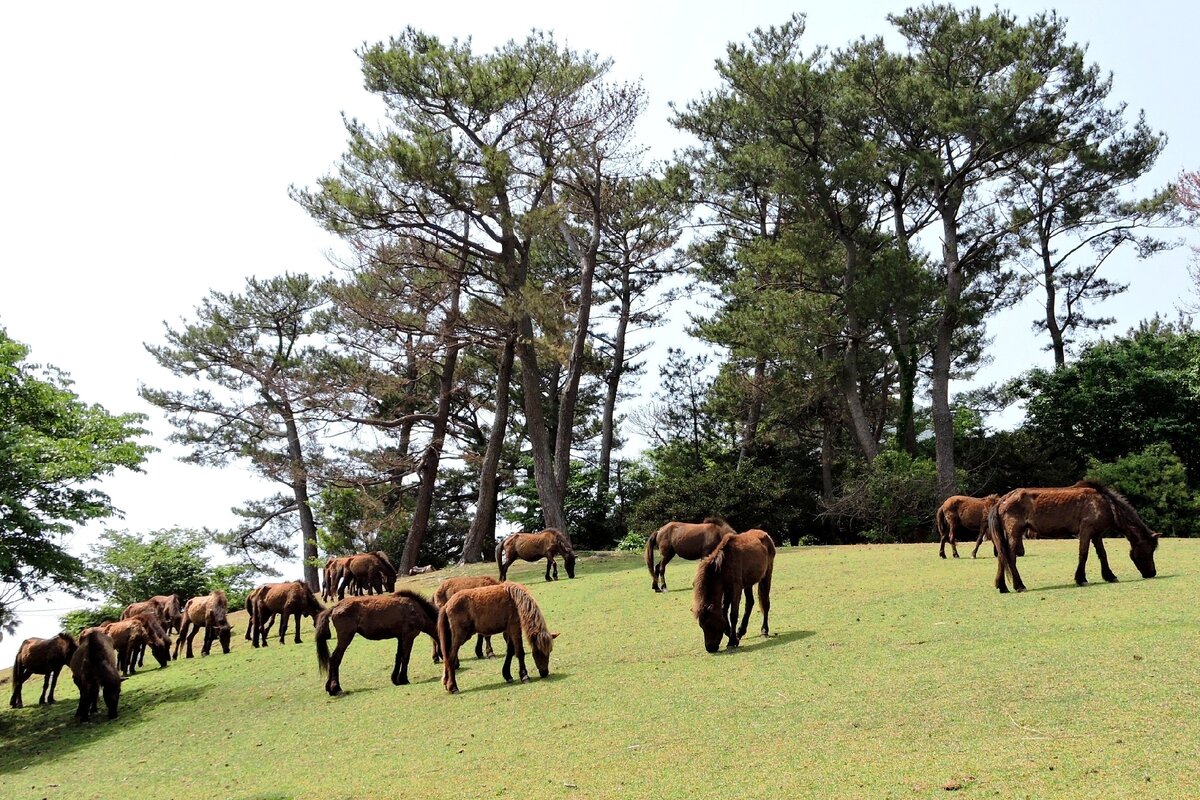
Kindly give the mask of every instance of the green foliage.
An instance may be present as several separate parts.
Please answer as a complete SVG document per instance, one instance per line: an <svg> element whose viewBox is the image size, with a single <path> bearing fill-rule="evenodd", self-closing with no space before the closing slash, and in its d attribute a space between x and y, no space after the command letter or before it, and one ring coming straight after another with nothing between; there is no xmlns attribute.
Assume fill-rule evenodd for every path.
<svg viewBox="0 0 1200 800"><path fill-rule="evenodd" d="M1187 469L1189 484L1195 489L1200 471L1200 358L1200 332L1154 319L1114 340L1087 345L1075 362L1055 371L1033 370L1009 388L1017 398L1026 400L1027 427L1040 439L1073 460L1080 474L1089 459L1110 463L1159 443L1167 444Z"/></svg>
<svg viewBox="0 0 1200 800"><path fill-rule="evenodd" d="M573 460L563 507L572 544L578 550L610 549L625 532L619 528L620 522L609 515L613 505L613 492L607 497L597 498L598 469ZM501 502L501 517L525 531L537 531L545 528L533 475L532 459L523 456L521 463L525 477L513 485L504 495Z"/></svg>
<svg viewBox="0 0 1200 800"><path fill-rule="evenodd" d="M139 414L112 415L97 405L86 405L76 396L66 375L52 368L41 368L24 362L30 351L0 328L0 584L0 620L12 621L9 603L52 588L74 590L82 586L85 577L84 562L66 551L62 539L74 525L111 516L116 512L108 496L93 485L120 467L137 471L153 447L136 443L146 432L140 425L146 418Z"/></svg>
<svg viewBox="0 0 1200 800"><path fill-rule="evenodd" d="M177 594L183 600L210 592L212 569L204 552L211 540L202 532L175 528L150 532L145 536L124 531L106 531L91 549L89 587L121 607L157 595Z"/></svg>
<svg viewBox="0 0 1200 800"><path fill-rule="evenodd" d="M864 537L874 542L928 541L934 513L938 505L937 471L934 461L927 458L913 457L902 451L884 450L869 464L860 463L852 470L843 483L840 495L827 505L826 514L858 528Z"/></svg>
<svg viewBox="0 0 1200 800"><path fill-rule="evenodd" d="M105 622L119 620L126 604L109 602L100 605L71 611L62 616L61 621L63 630L76 637L84 628L96 626Z"/></svg>
<svg viewBox="0 0 1200 800"><path fill-rule="evenodd" d="M631 530L617 543L616 550L624 552L642 553L645 549L648 537L645 533L635 530Z"/></svg>
<svg viewBox="0 0 1200 800"><path fill-rule="evenodd" d="M1195 536L1198 532L1197 521L1200 517L1200 498L1189 488L1187 469L1166 443L1159 443L1110 463L1103 463L1090 458L1087 477L1114 488L1127 498L1143 519L1153 530L1175 536Z"/></svg>

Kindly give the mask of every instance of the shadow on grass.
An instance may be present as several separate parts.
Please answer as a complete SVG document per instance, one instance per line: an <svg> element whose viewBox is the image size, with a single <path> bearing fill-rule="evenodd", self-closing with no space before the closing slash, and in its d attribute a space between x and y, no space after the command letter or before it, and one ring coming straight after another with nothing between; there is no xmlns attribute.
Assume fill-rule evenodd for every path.
<svg viewBox="0 0 1200 800"><path fill-rule="evenodd" d="M732 649L725 647L719 653L733 655L740 651L751 652L796 642L816 635L816 631L806 630L796 630L778 634L773 634L768 637L764 638L759 635L748 633L741 641L740 646Z"/></svg>
<svg viewBox="0 0 1200 800"><path fill-rule="evenodd" d="M1074 589L1084 590L1092 587L1107 586L1108 582L1101 580L1096 581L1090 581L1082 587L1073 582L1047 586L1042 586L1031 588L1027 588L1027 592L1056 591L1054 590ZM1177 577L1174 573L1169 575L1161 575L1148 579L1143 579L1139 577L1128 578L1125 582L1135 582L1139 580L1152 581L1162 581L1171 579ZM1118 579L1117 583L1122 582Z"/></svg>
<svg viewBox="0 0 1200 800"><path fill-rule="evenodd" d="M147 711L165 704L190 702L205 695L210 686L192 686L152 690L124 686L119 705L119 717L115 720L107 720L104 702L100 700L100 713L92 716L92 722L80 724L73 716L78 707L78 698L60 701L53 705L29 707L5 714L0 729L0 774L15 772L29 766L56 759L73 750L85 747L109 735L128 735L128 728L139 723Z"/></svg>
<svg viewBox="0 0 1200 800"><path fill-rule="evenodd" d="M517 666L514 659L513 671L514 677L512 683L505 682L497 669L496 682L491 682L475 687L465 688L460 684L460 694L469 694L499 690L515 690L522 684L517 676ZM531 672L531 685L542 681L555 682L570 677L571 673L552 670L546 678L537 677L536 671Z"/></svg>

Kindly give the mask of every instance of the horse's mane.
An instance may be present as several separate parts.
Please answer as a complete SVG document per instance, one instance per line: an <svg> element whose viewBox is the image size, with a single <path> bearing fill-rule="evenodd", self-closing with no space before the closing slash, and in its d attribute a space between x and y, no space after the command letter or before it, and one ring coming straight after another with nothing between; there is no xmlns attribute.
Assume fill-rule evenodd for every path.
<svg viewBox="0 0 1200 800"><path fill-rule="evenodd" d="M63 639L70 647L73 650L78 647L76 639L68 632L60 632L56 638Z"/></svg>
<svg viewBox="0 0 1200 800"><path fill-rule="evenodd" d="M721 515L712 515L704 518L702 525L703 524L711 524L729 532L736 532L728 522Z"/></svg>
<svg viewBox="0 0 1200 800"><path fill-rule="evenodd" d="M226 593L221 589L215 589L210 593L216 602L224 605L228 605L228 599Z"/></svg>
<svg viewBox="0 0 1200 800"><path fill-rule="evenodd" d="M546 625L545 620L536 602L524 587L519 584L505 582L503 585L516 606L523 630L532 647L537 650L548 655L551 651L553 646L553 638Z"/></svg>
<svg viewBox="0 0 1200 800"><path fill-rule="evenodd" d="M693 615L698 616L705 607L713 605L711 597L713 587L717 585L713 579L720 574L723 566L727 538L722 537L721 541L712 553L702 559L699 564L693 586Z"/></svg>
<svg viewBox="0 0 1200 800"><path fill-rule="evenodd" d="M573 556L573 549L570 542L562 531L554 528L546 529L553 533L558 544L561 547L565 550L566 554Z"/></svg>
<svg viewBox="0 0 1200 800"><path fill-rule="evenodd" d="M1123 495L1100 482L1085 479L1075 483L1076 487L1091 489L1098 492L1108 500L1113 512L1113 516L1124 531L1136 533L1142 538L1154 538L1153 532Z"/></svg>
<svg viewBox="0 0 1200 800"><path fill-rule="evenodd" d="M396 595L412 600L426 614L436 621L439 611L428 599L414 591L405 589L395 591Z"/></svg>

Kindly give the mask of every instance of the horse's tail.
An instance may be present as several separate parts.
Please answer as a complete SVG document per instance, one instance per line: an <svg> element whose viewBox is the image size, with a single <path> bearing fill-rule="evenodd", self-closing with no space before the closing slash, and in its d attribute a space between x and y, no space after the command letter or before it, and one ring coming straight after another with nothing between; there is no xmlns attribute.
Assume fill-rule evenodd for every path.
<svg viewBox="0 0 1200 800"><path fill-rule="evenodd" d="M654 552L657 546L657 538L662 529L661 528L650 534L647 540L645 551L645 562L648 569L653 578L656 577Z"/></svg>
<svg viewBox="0 0 1200 800"><path fill-rule="evenodd" d="M938 508L935 517L935 528L940 542L944 542L948 540L949 529L949 525L946 517L945 506L943 505Z"/></svg>
<svg viewBox="0 0 1200 800"><path fill-rule="evenodd" d="M517 610L523 631L527 639L540 650L545 653L550 653L553 638L548 630L543 616L537 603L522 585L506 582L505 587Z"/></svg>
<svg viewBox="0 0 1200 800"><path fill-rule="evenodd" d="M1001 524L999 508L1000 503L996 503L989 510L987 520L988 535L997 551L997 557L1000 561L999 569L1001 576L1006 569L1012 575L1015 562L1012 546Z"/></svg>
<svg viewBox="0 0 1200 800"><path fill-rule="evenodd" d="M18 707L20 702L22 683L24 678L23 673L23 660L19 649L12 666L11 678L13 685L13 690L9 705L14 708Z"/></svg>
<svg viewBox="0 0 1200 800"><path fill-rule="evenodd" d="M507 537L500 539L497 543L495 553L495 559L499 569L499 576L502 581L506 579L507 568L505 562Z"/></svg>
<svg viewBox="0 0 1200 800"><path fill-rule="evenodd" d="M322 675L326 675L329 669L330 657L328 642L331 637L330 630L330 619L333 607L321 611L317 618L316 625L315 638L319 669Z"/></svg>

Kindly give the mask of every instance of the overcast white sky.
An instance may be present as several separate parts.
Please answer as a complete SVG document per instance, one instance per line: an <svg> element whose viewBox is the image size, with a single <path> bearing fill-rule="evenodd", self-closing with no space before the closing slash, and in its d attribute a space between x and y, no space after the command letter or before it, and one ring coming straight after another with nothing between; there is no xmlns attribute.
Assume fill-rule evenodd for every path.
<svg viewBox="0 0 1200 800"><path fill-rule="evenodd" d="M126 517L107 524L141 531L172 526L224 528L234 523L228 509L247 496L247 474L240 469L208 470L185 466L162 440L167 431L160 415L137 398L138 384L164 381L142 343L161 340L162 321L186 318L209 289L238 291L248 275L328 271L325 253L334 243L286 196L289 184L308 184L333 166L346 141L340 114L376 120L379 107L362 88L355 48L415 26L446 38L473 37L476 48L489 49L534 27L554 31L561 41L614 59L617 78L643 79L650 101L640 132L654 157L667 157L682 141L667 122L671 100L682 105L716 83L712 66L730 40L743 40L754 27L782 23L793 11L808 11L808 45L837 45L890 30L885 16L912 4L896 2L789 3L785 2L610 2L597 4L521 3L7 3L0 7L0 327L33 349L32 360L68 370L81 397L115 412L146 411L162 452L147 462L145 475L118 475L104 484ZM1145 111L1152 127L1168 132L1171 142L1146 187L1166 182L1182 169L1200 167L1194 85L1200 68L1195 36L1200 27L1198 5L1179 2L1023 2L1000 4L1022 16L1053 7L1068 19L1071 38L1090 44L1089 57L1115 75L1113 96ZM1122 259L1108 274L1134 285L1104 309L1119 319L1116 332L1157 311L1171 314L1188 287L1183 250L1143 263ZM996 363L980 376L995 381L1050 360L1028 329L1036 308L1008 312L994 322ZM27 623L17 636L0 644L0 664L24 636L51 634L63 601L27 605ZM78 545L95 534L87 530L75 537Z"/></svg>

